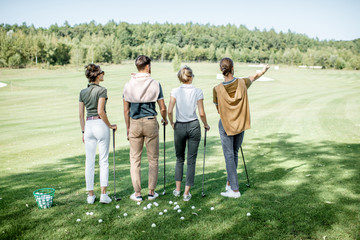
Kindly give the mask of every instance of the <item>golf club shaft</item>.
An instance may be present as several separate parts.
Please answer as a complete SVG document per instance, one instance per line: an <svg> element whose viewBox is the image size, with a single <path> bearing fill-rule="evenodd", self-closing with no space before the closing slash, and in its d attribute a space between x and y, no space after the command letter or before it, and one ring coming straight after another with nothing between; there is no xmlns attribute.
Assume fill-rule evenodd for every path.
<svg viewBox="0 0 360 240"><path fill-rule="evenodd" d="M163 145L164 143L164 192L162 193L165 193L166 189L166 155L165 157L166 149L165 143L166 139L166 132L165 123L163 123L163 128L164 140Z"/></svg>
<svg viewBox="0 0 360 240"><path fill-rule="evenodd" d="M244 166L247 179L248 185L250 188L250 184L247 170L245 161L242 147L241 145L240 148L242 155Z"/></svg>
<svg viewBox="0 0 360 240"><path fill-rule="evenodd" d="M113 129L113 164L114 172L113 170L114 180L114 196L116 199L116 182L115 167L115 129Z"/></svg>
<svg viewBox="0 0 360 240"><path fill-rule="evenodd" d="M206 145L206 139L207 133L207 129L205 128L204 144L204 150L203 165L203 172L202 187L202 195L204 195L204 177L205 161Z"/></svg>

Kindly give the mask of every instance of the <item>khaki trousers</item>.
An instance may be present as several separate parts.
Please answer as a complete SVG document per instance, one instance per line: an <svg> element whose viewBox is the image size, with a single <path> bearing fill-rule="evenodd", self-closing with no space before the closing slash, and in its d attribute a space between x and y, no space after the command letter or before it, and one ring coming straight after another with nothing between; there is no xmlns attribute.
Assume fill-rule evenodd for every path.
<svg viewBox="0 0 360 240"><path fill-rule="evenodd" d="M158 169L159 147L159 126L156 117L145 117L138 119L130 119L129 141L130 145L130 171L133 187L135 192L141 192L141 159L144 142L145 141L149 166L148 179L148 190L155 190L157 182L158 176Z"/></svg>

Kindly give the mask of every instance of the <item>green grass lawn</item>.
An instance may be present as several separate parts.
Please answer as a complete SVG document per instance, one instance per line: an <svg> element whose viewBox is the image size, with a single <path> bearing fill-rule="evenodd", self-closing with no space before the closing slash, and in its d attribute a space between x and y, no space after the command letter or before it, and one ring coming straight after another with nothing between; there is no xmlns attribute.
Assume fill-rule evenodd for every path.
<svg viewBox="0 0 360 240"><path fill-rule="evenodd" d="M217 83L218 63L189 63L195 74L194 85L204 91L205 108L211 129L208 135L206 153L205 186L206 198L201 198L203 147L203 138L200 144L196 172L195 185L191 192L193 197L189 203L173 197L175 160L172 128L166 127L166 195L158 198L159 207L143 210L149 201L145 201L139 206L129 199L132 189L129 168L129 150L122 110L122 88L135 68L133 62L120 65L105 65L101 68L106 72L104 85L108 90L109 98L107 108L109 120L119 126L116 136L116 187L123 200L106 205L97 202L93 205L86 204L84 169L85 154L78 117L78 103L79 91L87 85L83 70L69 67L54 70L36 69L0 69L0 81L9 85L0 89L0 239L216 239L360 239L360 71L310 70L281 66L279 70L270 69L265 76L275 80L255 82L248 91L251 111L252 128L245 133L243 148L252 187L246 188L246 178L241 160L238 167L241 199L225 199L219 195L224 190L226 178L225 165L217 125L219 117L212 102L212 89ZM167 105L171 89L180 85L171 64L153 62L151 75L162 84ZM38 209L32 193L35 189L51 187L56 189L53 207L49 209ZM163 133L160 129L160 164L157 192L163 192ZM255 69L242 64L235 66L235 76L245 76L255 73ZM147 159L143 155L142 174L143 195L147 194ZM112 148L110 160L109 194L113 194ZM169 204L169 200L178 202L183 212L177 214ZM100 196L98 169L96 169L95 184L95 195ZM163 216L157 214L165 209L169 210ZM88 216L85 212L93 212L94 216Z"/></svg>

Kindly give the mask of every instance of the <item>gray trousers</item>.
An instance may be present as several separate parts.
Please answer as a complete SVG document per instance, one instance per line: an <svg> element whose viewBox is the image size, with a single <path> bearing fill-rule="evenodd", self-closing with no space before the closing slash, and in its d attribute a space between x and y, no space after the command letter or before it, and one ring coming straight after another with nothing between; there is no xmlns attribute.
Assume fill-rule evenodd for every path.
<svg viewBox="0 0 360 240"><path fill-rule="evenodd" d="M228 136L225 131L222 124L221 119L219 122L219 130L221 142L222 144L223 152L225 159L227 175L227 181L229 181L232 190L239 190L238 178L237 174L238 158L238 152L243 140L244 135L244 131L239 134L231 136Z"/></svg>
<svg viewBox="0 0 360 240"><path fill-rule="evenodd" d="M195 168L196 164L196 160L198 149L199 144L201 139L201 130L200 125L198 119L190 122L184 123L176 122L174 129L174 140L176 155L175 181L182 181L183 175L183 171L185 156L186 142L188 147L187 158L186 186L193 186L194 184Z"/></svg>

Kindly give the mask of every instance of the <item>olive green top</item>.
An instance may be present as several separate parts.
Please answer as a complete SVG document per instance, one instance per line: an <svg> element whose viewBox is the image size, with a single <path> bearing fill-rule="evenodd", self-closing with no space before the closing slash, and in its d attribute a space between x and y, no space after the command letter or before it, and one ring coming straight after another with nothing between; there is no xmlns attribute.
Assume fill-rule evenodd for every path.
<svg viewBox="0 0 360 240"><path fill-rule="evenodd" d="M99 85L92 83L90 84L89 84L87 88L81 90L79 98L79 102L83 102L86 108L87 112L87 117L90 117L99 115L97 110L99 98L105 98L105 101L104 110L106 114L106 103L108 98L107 95L107 89Z"/></svg>

